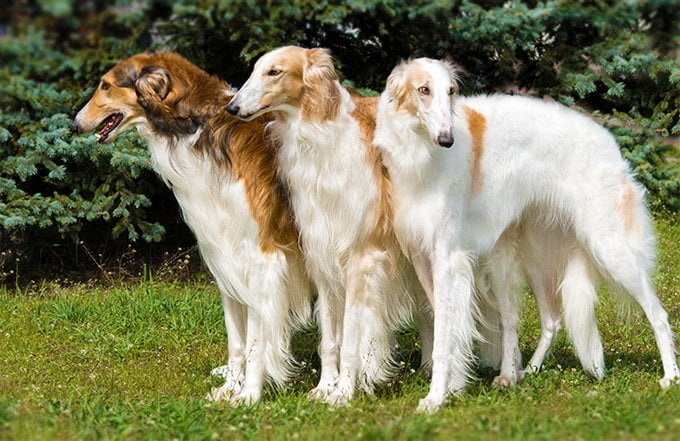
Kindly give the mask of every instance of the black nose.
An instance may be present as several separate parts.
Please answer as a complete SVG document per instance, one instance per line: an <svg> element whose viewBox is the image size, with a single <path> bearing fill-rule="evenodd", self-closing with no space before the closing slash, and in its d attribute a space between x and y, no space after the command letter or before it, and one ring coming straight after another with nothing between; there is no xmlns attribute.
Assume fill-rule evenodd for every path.
<svg viewBox="0 0 680 441"><path fill-rule="evenodd" d="M79 124L74 120L71 125L71 129L72 133L76 134L80 134L81 132L81 130Z"/></svg>
<svg viewBox="0 0 680 441"><path fill-rule="evenodd" d="M453 134L451 130L446 132L442 132L438 135L437 140L437 142L440 146L448 148L452 146L454 142Z"/></svg>
<svg viewBox="0 0 680 441"><path fill-rule="evenodd" d="M227 112L235 116L239 113L240 109L240 107L236 105L232 102L226 108Z"/></svg>

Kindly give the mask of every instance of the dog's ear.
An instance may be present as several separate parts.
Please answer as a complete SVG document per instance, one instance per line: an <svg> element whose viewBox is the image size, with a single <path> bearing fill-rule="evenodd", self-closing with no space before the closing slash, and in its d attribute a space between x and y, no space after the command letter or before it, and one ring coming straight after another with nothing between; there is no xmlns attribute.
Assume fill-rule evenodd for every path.
<svg viewBox="0 0 680 441"><path fill-rule="evenodd" d="M334 67L332 58L329 50L323 48L307 49L307 63L304 69L303 78L303 83L309 87L318 87L322 83L328 81L333 81L338 79L338 77Z"/></svg>
<svg viewBox="0 0 680 441"><path fill-rule="evenodd" d="M307 50L307 62L304 68L303 75L303 83L308 92L304 94L303 101L301 106L303 115L313 115L321 121L332 119L336 116L339 108L340 100L340 93L337 83L338 77L334 67L332 58L328 49L316 48Z"/></svg>
<svg viewBox="0 0 680 441"><path fill-rule="evenodd" d="M407 61L403 61L393 69L386 82L386 88L389 95L396 103L397 108L401 106L408 96L408 88L406 82Z"/></svg>
<svg viewBox="0 0 680 441"><path fill-rule="evenodd" d="M459 90L459 81L460 83L459 73L463 72L463 69L447 58L441 60L441 62L446 69L449 75L452 84L454 88L454 93L457 94Z"/></svg>
<svg viewBox="0 0 680 441"><path fill-rule="evenodd" d="M170 73L167 69L157 66L145 66L141 71L135 82L135 89L139 97L145 100L150 100L150 99L162 101L166 98L172 88Z"/></svg>

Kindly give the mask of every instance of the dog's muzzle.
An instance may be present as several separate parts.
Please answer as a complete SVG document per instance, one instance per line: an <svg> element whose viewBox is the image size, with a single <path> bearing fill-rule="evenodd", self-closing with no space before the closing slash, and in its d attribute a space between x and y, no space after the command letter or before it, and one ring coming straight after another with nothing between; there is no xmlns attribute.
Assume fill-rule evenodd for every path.
<svg viewBox="0 0 680 441"><path fill-rule="evenodd" d="M77 134L83 133L82 132L82 130L79 124L76 119L74 119L70 127L72 133Z"/></svg>
<svg viewBox="0 0 680 441"><path fill-rule="evenodd" d="M233 99L232 102L228 105L226 107L226 111L230 114L234 116L238 116L240 109L240 107L233 102Z"/></svg>
<svg viewBox="0 0 680 441"><path fill-rule="evenodd" d="M453 133L453 132L450 128L449 130L441 131L439 134L437 138L437 142L440 146L448 148L452 146L454 142Z"/></svg>

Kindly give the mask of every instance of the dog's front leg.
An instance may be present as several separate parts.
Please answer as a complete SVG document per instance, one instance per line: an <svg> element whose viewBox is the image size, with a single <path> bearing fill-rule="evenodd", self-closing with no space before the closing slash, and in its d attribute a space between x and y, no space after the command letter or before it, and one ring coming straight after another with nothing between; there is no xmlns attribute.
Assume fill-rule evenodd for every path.
<svg viewBox="0 0 680 441"><path fill-rule="evenodd" d="M321 373L318 385L310 391L309 396L311 400L323 400L334 391L338 376L344 309L343 295L332 289L332 284L322 278L314 277L318 292L317 314L321 336L319 351L321 363Z"/></svg>
<svg viewBox="0 0 680 441"><path fill-rule="evenodd" d="M346 404L353 397L360 375L363 388L370 392L374 383L385 378L391 357L390 334L383 295L390 295L383 290L387 282L387 267L389 259L386 251L371 247L367 250L350 258L346 270L347 289L346 294L340 369L337 388L326 400L329 404L338 406Z"/></svg>
<svg viewBox="0 0 680 441"><path fill-rule="evenodd" d="M429 394L419 402L418 411L433 412L442 406L450 394L462 390L467 383L472 356L472 347L475 334L475 328L472 299L473 279L473 272L469 253L461 249L452 251L444 250L435 251L432 261L434 312L434 339L432 355L432 378Z"/></svg>
<svg viewBox="0 0 680 441"><path fill-rule="evenodd" d="M245 356L245 361L246 369L244 382L240 392L236 395L231 397L232 404L237 405L243 404L248 405L252 404L260 400L263 388L265 367L264 362L264 354L266 343L264 340L264 324L260 313L250 306L248 309L247 328L247 338Z"/></svg>
<svg viewBox="0 0 680 441"><path fill-rule="evenodd" d="M229 399L234 395L240 392L245 374L245 355L247 308L239 302L229 297L226 290L220 289L224 313L225 323L227 329L228 349L228 361L226 365L215 368L210 372L214 376L221 376L224 380L224 384L218 388L213 388L207 397L209 400L218 401Z"/></svg>
<svg viewBox="0 0 680 441"><path fill-rule="evenodd" d="M432 362L433 333L434 333L432 312L434 307L433 288L432 267L428 257L420 252L412 252L410 257L418 279L426 294L427 299L417 299L415 317L419 331L421 343L421 372L427 376L431 377ZM424 303L429 302L429 304Z"/></svg>

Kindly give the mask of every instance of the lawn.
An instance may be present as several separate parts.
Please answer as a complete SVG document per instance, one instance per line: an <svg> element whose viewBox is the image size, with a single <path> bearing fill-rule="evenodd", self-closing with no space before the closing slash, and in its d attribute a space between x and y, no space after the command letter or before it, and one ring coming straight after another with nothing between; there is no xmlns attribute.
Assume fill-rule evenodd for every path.
<svg viewBox="0 0 680 441"><path fill-rule="evenodd" d="M0 439L317 439L321 440L372 439L680 439L680 385L662 392L656 381L663 375L651 328L639 311L625 318L607 289L601 290L598 319L604 343L609 376L599 383L584 375L562 331L542 373L527 377L523 383L510 391L490 388L493 371L477 370L479 379L434 416L422 415L414 412L418 399L426 394L428 381L413 370L419 351L413 331L400 332L400 373L373 396L362 394L348 407L336 409L306 401L306 393L317 379L316 331L305 329L295 336L295 353L305 363L297 379L284 390L268 389L261 404L247 408L230 408L228 404L211 405L203 399L212 384L208 371L226 361L226 345L219 298L214 284L195 282L167 282L147 279L136 282L95 282L66 287L55 283L38 283L24 289L5 288L0 291ZM667 309L674 330L680 329L680 217L669 215L657 219L659 262L655 280L658 293ZM537 342L539 326L533 301L527 293L521 335L523 356L527 359Z"/></svg>

